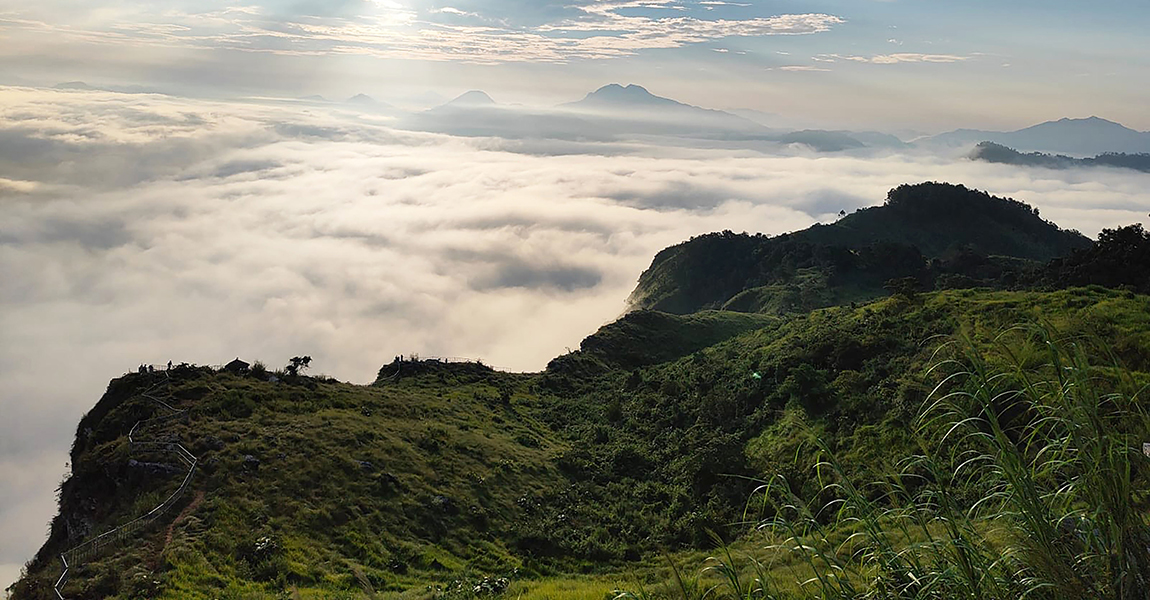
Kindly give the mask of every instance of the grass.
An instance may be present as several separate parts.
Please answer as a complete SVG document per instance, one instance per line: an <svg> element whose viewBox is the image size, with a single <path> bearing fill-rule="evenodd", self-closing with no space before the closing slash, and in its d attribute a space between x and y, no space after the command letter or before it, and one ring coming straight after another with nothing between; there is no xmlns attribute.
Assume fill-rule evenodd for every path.
<svg viewBox="0 0 1150 600"><path fill-rule="evenodd" d="M851 480L825 444L819 448L823 458L813 466L824 483L819 499L805 500L792 493L785 479L771 479L758 490L756 501L768 504L775 514L758 526L777 540L767 550L788 553L803 567L782 578L758 558L747 556L741 569L729 550L707 560L701 573L687 577L675 568L667 586L653 592L642 586L629 595L641 598L759 598L763 599L962 598L1001 600L1021 598L1134 600L1150 594L1150 531L1146 518L1146 461L1140 446L1150 432L1150 420L1140 405L1147 388L1118 364L1090 358L1109 354L1100 340L1058 336L1043 327L1012 328L994 341L997 352L990 357L966 342L957 355L937 362L935 368L948 374L924 404L916 426L922 452L905 458L899 470L863 486Z"/></svg>
<svg viewBox="0 0 1150 600"><path fill-rule="evenodd" d="M994 456L989 438L965 434L931 442L945 420L976 408L979 376L995 384L987 407L1008 399L1012 408L1034 393L1045 399L1018 414L1043 416L1042 441L1073 405L1054 405L1075 397L1049 384L1052 373L1051 340L1002 327L1020 321L1041 322L1076 343L1081 356L1067 364L1083 374L1100 396L1103 422L1117 421L1125 436L1149 435L1127 413L1113 417L1111 395L1127 398L1150 378L1150 297L1090 288L1046 293L960 290L823 310L786 319L715 312L683 318L648 312L601 331L592 347L540 374L504 374L474 365L410 364L367 387L310 377L276 383L195 368L179 370L172 387L176 404L193 409L191 420L167 430L202 458L194 490L205 492L204 502L173 527L172 542L164 547L164 523L140 541L81 568L69 595L126 598L419 598L464 596L487 576L511 579L504 596L531 598L604 598L620 588L662 597L682 597L680 581L699 592L802 599L812 593L877 594L875 581L928 572L950 548L970 546L969 559L1034 554L997 517L963 512L982 498L999 499L1033 462L1036 445L999 479L955 468L959 457ZM134 374L118 379L79 426L72 479L62 486L63 514L101 530L135 517L175 482L137 477L128 469L124 433L151 408L139 394L148 377ZM59 575L55 554L69 544L61 517L26 582L33 586ZM1068 467L1046 466L1035 486L1064 485ZM635 363L637 347L667 342L657 364ZM1145 511L1136 485L1132 512L1104 526L1121 529ZM1002 434L1016 442L1024 423L1013 408ZM745 513L755 477L776 476ZM1061 437L1058 448L1084 448L1085 432ZM940 336L969 341L936 354ZM1129 539L1091 548L1091 555L1134 544ZM708 529L731 541L730 554L715 546ZM918 420L927 398L939 399L930 419ZM1108 341L1104 348L1078 342L1091 334ZM937 519L915 506L956 512ZM912 548L931 553L907 567ZM820 554L794 552L797 539ZM1111 449L1091 447L1100 465ZM1073 502L1059 514L1084 515ZM1108 489L1107 498L1122 498L1123 489ZM986 500L978 509L1007 509ZM972 568L992 574L992 561ZM769 525L751 533L750 521ZM596 368L579 367L590 355Z"/></svg>

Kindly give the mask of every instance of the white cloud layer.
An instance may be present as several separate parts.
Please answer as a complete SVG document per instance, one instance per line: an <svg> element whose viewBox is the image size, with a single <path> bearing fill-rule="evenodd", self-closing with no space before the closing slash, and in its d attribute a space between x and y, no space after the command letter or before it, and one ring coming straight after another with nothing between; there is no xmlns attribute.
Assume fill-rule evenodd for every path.
<svg viewBox="0 0 1150 600"><path fill-rule="evenodd" d="M543 140L511 141L398 131L355 113L252 103L213 103L158 96L0 88L0 274L0 404L0 574L28 559L41 542L76 421L97 400L108 379L145 362L223 363L237 356L278 366L297 353L312 355L316 371L357 382L370 382L377 368L399 353L470 356L513 369L537 369L623 310L623 301L657 250L695 234L725 229L778 233L882 200L889 188L904 182L948 180L1025 200L1041 208L1043 216L1090 234L1144 217L1147 175L1114 171L1042 171L924 156L770 155L746 150L663 147L649 141L578 147Z"/></svg>

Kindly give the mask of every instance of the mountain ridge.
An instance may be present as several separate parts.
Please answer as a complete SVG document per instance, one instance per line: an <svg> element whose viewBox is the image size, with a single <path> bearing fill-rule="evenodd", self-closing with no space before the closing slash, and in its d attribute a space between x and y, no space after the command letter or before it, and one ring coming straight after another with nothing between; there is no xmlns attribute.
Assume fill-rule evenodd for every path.
<svg viewBox="0 0 1150 600"><path fill-rule="evenodd" d="M1064 153L1078 157L1095 155L1111 152L1140 153L1150 152L1150 133L1134 130L1114 121L1093 116L1085 118L1072 118L1066 117L1007 132L966 129L960 129L934 136L924 141L927 145L958 146L987 141L1010 147L1022 151Z"/></svg>
<svg viewBox="0 0 1150 600"><path fill-rule="evenodd" d="M1016 268L1009 263L1021 261L1036 265L1090 245L1090 241L1076 232L1063 230L1039 217L1036 209L1015 200L1000 198L959 185L928 183L901 186L890 191L884 205L859 210L829 225L817 224L803 230L774 237L737 235L730 231L701 236L659 252L640 278L628 301L628 306L682 314L712 307L755 312L768 309L777 312L804 311L849 301L867 301L885 295L887 280L910 276L922 285L935 284L939 277L986 275Z"/></svg>
<svg viewBox="0 0 1150 600"><path fill-rule="evenodd" d="M973 160L995 163L1063 169L1078 167L1106 167L1128 169L1150 173L1150 153L1127 154L1123 153L1106 153L1087 158L1078 158L1062 155L1033 152L1029 153L1022 153L1006 146L992 142L980 142L969 157Z"/></svg>

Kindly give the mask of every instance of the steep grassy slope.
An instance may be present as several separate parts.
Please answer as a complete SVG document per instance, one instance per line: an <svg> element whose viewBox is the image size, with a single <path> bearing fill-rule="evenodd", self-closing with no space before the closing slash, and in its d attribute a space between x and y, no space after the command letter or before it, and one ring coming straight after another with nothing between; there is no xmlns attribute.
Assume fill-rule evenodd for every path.
<svg viewBox="0 0 1150 600"><path fill-rule="evenodd" d="M781 471L797 492L816 494L819 486L806 466L814 459L816 436L826 441L853 476L865 477L913 447L907 423L943 372L925 373L941 336L968 336L983 345L1012 322L1045 321L1069 335L1101 336L1138 379L1150 382L1150 297L1092 287L1048 293L955 291L886 300L859 308L835 307L784 320L713 312L687 317L642 312L594 335L580 351L555 359L544 374L499 374L479 365L407 361L384 366L375 385L365 387L305 377L275 382L190 367L173 371L171 399L192 415L163 434L186 444L203 459L186 504L139 540L79 566L67 590L69 598L183 598L366 597L386 591L440 595L434 585L501 574L521 583L551 574L604 571L665 549L705 547L709 529L734 537L755 476ZM68 546L145 511L178 482L169 473L130 462L159 460L130 453L124 436L133 422L155 408L139 393L161 374L132 374L116 380L79 428L71 478L62 486L61 513L16 598L50 598L50 582L60 573L54 556ZM654 364L636 349L647 343L667 346Z"/></svg>
<svg viewBox="0 0 1150 600"><path fill-rule="evenodd" d="M782 320L771 316L719 311L703 311L688 315L675 315L653 311L632 311L581 341L580 350L585 356L598 358L605 368L627 369L665 362L683 357L740 334L778 325Z"/></svg>
<svg viewBox="0 0 1150 600"><path fill-rule="evenodd" d="M816 436L840 454L847 471L863 478L913 449L909 422L943 372L926 375L939 343L954 336L968 336L984 344L1011 324L1046 321L1070 335L1099 335L1134 372L1150 373L1150 297L1095 288L1050 293L953 291L922 296L917 300L890 299L856 309L843 307L820 310L787 321L784 325L748 333L672 362L627 372L611 372L589 381L583 374L581 351L554 361L542 381L568 398L548 418L559 430L578 437L564 457L566 471L597 503L629 506L660 515L659 522L642 533L659 537L668 545L706 543L706 528L730 533L729 524L740 521L750 484L742 478L777 472L785 474L796 490L814 494L817 485L806 465L814 463ZM621 509L625 516L616 525L639 528L646 522Z"/></svg>
<svg viewBox="0 0 1150 600"><path fill-rule="evenodd" d="M705 235L661 251L643 274L629 300L630 306L682 314L710 308L783 314L885 296L884 283L893 278L914 278L924 289L946 288L955 277L964 280L964 286L990 284L999 287L1011 283L1001 277L1003 269L1023 272L1053 258L1090 246L1090 241L1076 232L1063 230L1039 217L1036 210L1023 203L950 184L928 183L892 189L884 206L860 210L835 222L777 237L739 235L729 232Z"/></svg>
<svg viewBox="0 0 1150 600"><path fill-rule="evenodd" d="M67 591L70 598L161 596L171 598L257 597L269 591L297 587L329 590L405 589L448 572L502 573L523 566L514 549L516 524L523 518L517 500L564 486L553 459L565 446L555 433L532 417L534 400L526 393L526 378L468 365L434 365L422 373L380 386L360 386L310 379L275 383L197 368L181 368L173 372L173 400L192 411L189 422L172 426L166 435L179 439L202 459L193 487L205 498L168 533L159 530L76 572ZM63 485L61 515L54 523L52 538L37 558L34 581L41 589L31 597L51 597L44 584L56 574L55 554L93 532L98 532L147 510L175 481L163 475L135 473L128 459L156 460L129 454L125 436L135 419L155 408L138 394L162 374L131 374L112 382L108 393L81 425L73 460L73 477Z"/></svg>

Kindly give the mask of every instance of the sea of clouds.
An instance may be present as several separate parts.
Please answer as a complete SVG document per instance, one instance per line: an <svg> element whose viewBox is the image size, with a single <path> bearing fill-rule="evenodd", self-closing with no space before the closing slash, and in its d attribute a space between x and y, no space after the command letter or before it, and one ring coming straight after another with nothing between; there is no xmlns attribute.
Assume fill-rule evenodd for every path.
<svg viewBox="0 0 1150 600"><path fill-rule="evenodd" d="M701 148L654 138L606 143L459 136L399 130L389 118L353 110L273 101L212 102L155 95L0 87L0 465L0 589L10 582L43 541L77 421L99 398L108 380L143 363L223 363L237 357L279 367L292 355L310 354L314 371L354 382L370 383L379 367L400 353L472 357L509 370L537 370L626 309L623 302L656 251L701 233L718 230L781 233L882 201L888 189L905 182L949 181L1024 200L1040 208L1044 217L1087 234L1145 219L1150 175L1106 169L1061 171L1025 169L922 154L817 154L793 148L770 154L758 150Z"/></svg>

